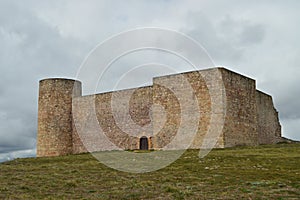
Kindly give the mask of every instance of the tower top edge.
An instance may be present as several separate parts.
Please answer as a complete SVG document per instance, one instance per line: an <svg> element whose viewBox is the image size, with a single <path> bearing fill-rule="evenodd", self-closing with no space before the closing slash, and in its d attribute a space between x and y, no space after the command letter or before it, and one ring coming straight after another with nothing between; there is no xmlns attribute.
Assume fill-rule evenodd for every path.
<svg viewBox="0 0 300 200"><path fill-rule="evenodd" d="M40 79L39 82L42 83L40 82L51 81L66 81L77 82L81 83L81 81L75 79L65 78L47 78L43 79Z"/></svg>

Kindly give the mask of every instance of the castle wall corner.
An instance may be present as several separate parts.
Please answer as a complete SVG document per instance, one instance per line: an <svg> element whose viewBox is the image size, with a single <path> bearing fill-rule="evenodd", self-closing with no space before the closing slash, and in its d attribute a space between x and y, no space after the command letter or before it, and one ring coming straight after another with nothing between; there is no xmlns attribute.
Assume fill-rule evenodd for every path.
<svg viewBox="0 0 300 200"><path fill-rule="evenodd" d="M220 68L224 85L226 92L226 112L225 123L223 132L224 136L224 147L229 147L242 145L246 145L253 146L258 145L257 123L257 119L256 94L256 85L255 80L236 73L223 68Z"/></svg>
<svg viewBox="0 0 300 200"><path fill-rule="evenodd" d="M272 97L262 92L257 90L256 93L257 115L257 120L258 140L259 144L273 144L278 142L281 141L281 126L279 122L278 115L278 113L274 107Z"/></svg>

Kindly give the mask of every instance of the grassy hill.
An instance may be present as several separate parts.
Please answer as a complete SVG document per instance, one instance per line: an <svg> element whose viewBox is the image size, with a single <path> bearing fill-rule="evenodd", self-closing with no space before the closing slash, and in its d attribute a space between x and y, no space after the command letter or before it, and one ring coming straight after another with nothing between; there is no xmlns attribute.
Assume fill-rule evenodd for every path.
<svg viewBox="0 0 300 200"><path fill-rule="evenodd" d="M51 158L34 158L18 159L0 164L0 198L17 199L133 199L300 199L300 143L295 144L287 144L267 145L256 147L241 147L225 149L214 149L206 158L199 160L197 150L188 150L176 162L165 168L151 173L135 174L122 172L111 169L100 163L90 154L75 155Z"/></svg>

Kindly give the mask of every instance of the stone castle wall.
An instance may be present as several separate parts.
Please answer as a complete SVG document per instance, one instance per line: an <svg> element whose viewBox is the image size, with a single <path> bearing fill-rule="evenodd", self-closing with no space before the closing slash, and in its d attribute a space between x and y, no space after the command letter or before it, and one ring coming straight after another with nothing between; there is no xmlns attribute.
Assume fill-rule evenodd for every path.
<svg viewBox="0 0 300 200"><path fill-rule="evenodd" d="M153 121L155 135L154 142L156 148L162 148L172 141L180 128L188 134L195 132L194 138L188 148L200 148L207 133L210 126L212 112L211 108L212 102L216 99L212 99L210 95L209 88L214 93L215 88L213 83L218 80L216 73L217 69L211 69L198 72L190 72L154 78L153 83L153 99L154 103L161 105L165 110L167 117L166 121L161 121L162 117L159 112L154 112L153 115L154 123ZM216 147L223 147L223 137L221 134L214 143ZM189 118L198 114L197 118L189 119L189 122L181 122L180 117ZM190 138L182 136L181 141L188 143ZM197 124L197 128L196 131L192 125ZM187 87L184 83L186 81L191 88ZM196 106L200 109L198 111L194 110ZM189 94L190 90L194 91L192 95ZM181 108L180 106L185 106L185 108ZM215 122L214 126L219 122Z"/></svg>
<svg viewBox="0 0 300 200"><path fill-rule="evenodd" d="M256 104L256 89L255 80L249 78L233 72L221 68L221 71L226 92L226 103L227 101L226 115L224 129L224 139L225 147L230 147L238 145L258 145L258 138L256 114L257 113Z"/></svg>
<svg viewBox="0 0 300 200"><path fill-rule="evenodd" d="M73 149L75 153L79 153L87 151L113 150L122 149L139 149L139 141L142 136L146 136L149 140L152 135L152 130L150 109L152 105L152 86L135 89L131 89L113 92L109 92L105 93L75 98L73 104L73 113L74 117L73 122ZM86 143L86 148L82 145ZM115 102L112 106L111 102ZM149 143L150 149L151 147L151 143Z"/></svg>
<svg viewBox="0 0 300 200"><path fill-rule="evenodd" d="M215 68L206 70L197 71L154 78L152 86L117 91L85 96L81 96L81 85L76 81L60 79L48 79L40 81L40 92L39 96L37 156L53 156L105 150L139 149L141 137L148 138L148 149L175 149L187 147L192 148L205 147L206 143L221 148L239 145L256 145L262 143L274 143L280 140L281 134L281 129L278 119L278 114L274 108L272 100L268 95L257 91L254 80L222 68ZM75 96L71 95L75 82Z"/></svg>
<svg viewBox="0 0 300 200"><path fill-rule="evenodd" d="M256 91L256 103L258 112L257 113L257 127L259 135L258 140L259 144L271 144L276 143L281 141L281 126L279 122L278 115L278 113L274 107L272 97L260 91Z"/></svg>

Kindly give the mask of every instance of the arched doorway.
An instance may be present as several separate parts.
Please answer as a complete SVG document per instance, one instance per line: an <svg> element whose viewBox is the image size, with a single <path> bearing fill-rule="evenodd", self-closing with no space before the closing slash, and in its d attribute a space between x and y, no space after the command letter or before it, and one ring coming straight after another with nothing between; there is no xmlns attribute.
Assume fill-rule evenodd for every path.
<svg viewBox="0 0 300 200"><path fill-rule="evenodd" d="M144 136L140 138L140 150L148 150L148 138L145 136Z"/></svg>

